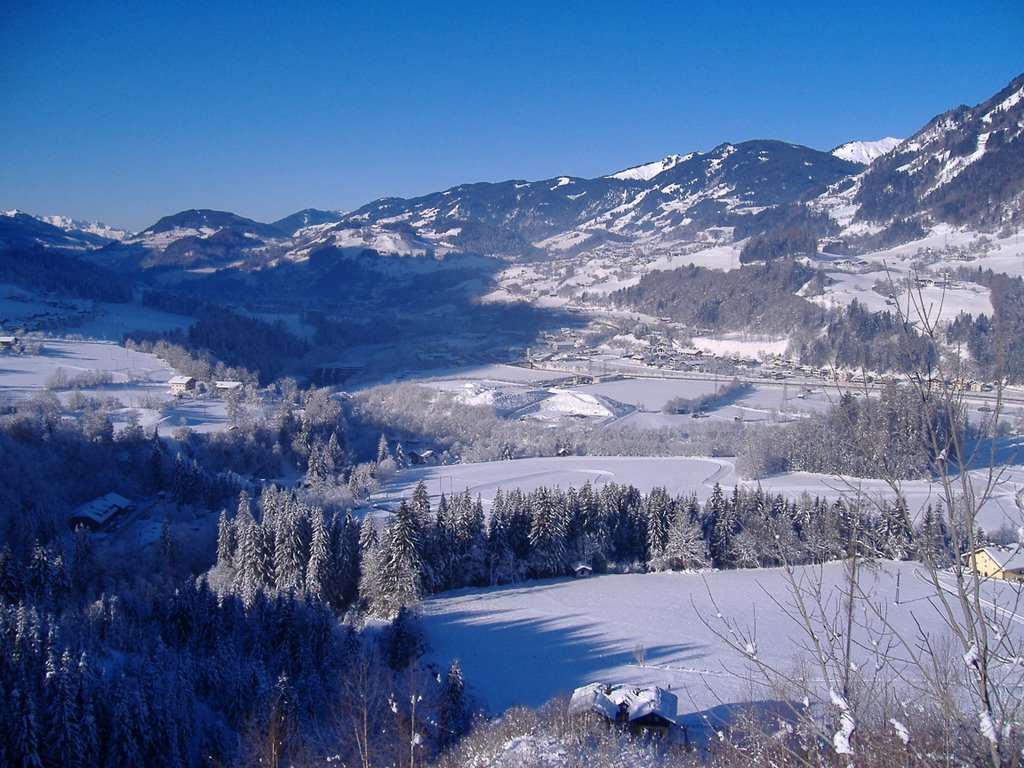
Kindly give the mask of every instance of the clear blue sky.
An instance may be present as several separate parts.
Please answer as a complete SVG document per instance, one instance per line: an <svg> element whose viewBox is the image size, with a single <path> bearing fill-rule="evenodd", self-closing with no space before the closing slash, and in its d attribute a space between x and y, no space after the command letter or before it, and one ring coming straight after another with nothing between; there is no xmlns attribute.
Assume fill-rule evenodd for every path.
<svg viewBox="0 0 1024 768"><path fill-rule="evenodd" d="M232 2L36 2L7 0L0 21L0 206L42 214L59 213L139 230L164 215L195 206L222 209L267 222L306 207L349 210L380 196L415 196L464 182L601 175L664 156L755 138L777 138L827 150L847 140L909 135L936 114L954 106L981 102L1024 70L1024 1L940 2L537 2Z"/></svg>

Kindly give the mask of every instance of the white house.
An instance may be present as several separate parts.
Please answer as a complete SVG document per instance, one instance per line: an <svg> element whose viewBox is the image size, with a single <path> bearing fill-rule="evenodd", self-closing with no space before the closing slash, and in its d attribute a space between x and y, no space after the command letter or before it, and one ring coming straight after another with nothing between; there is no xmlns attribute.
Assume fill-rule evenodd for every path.
<svg viewBox="0 0 1024 768"><path fill-rule="evenodd" d="M184 375L179 375L171 378L168 383L172 394L179 395L195 389L196 381L193 377Z"/></svg>

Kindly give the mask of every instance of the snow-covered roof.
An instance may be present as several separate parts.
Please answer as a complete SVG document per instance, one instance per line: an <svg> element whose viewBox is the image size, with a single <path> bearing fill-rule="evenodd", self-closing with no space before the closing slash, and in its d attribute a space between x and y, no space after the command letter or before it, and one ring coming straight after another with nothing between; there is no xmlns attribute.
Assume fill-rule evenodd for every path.
<svg viewBox="0 0 1024 768"><path fill-rule="evenodd" d="M99 527L103 526L117 514L130 506L130 502L124 497L116 493L110 492L101 497L81 505L72 513L71 522L90 522Z"/></svg>
<svg viewBox="0 0 1024 768"><path fill-rule="evenodd" d="M226 380L221 381L215 381L214 384L215 389L226 390L232 390L239 389L243 386L241 381Z"/></svg>
<svg viewBox="0 0 1024 768"><path fill-rule="evenodd" d="M677 697L672 693L657 686L645 687L624 684L616 685L595 682L574 690L570 703L570 714L579 714L590 711L596 712L614 721L618 719L618 714L624 707L626 714L626 721L631 722L651 714L657 715L673 723L676 722L678 707Z"/></svg>
<svg viewBox="0 0 1024 768"><path fill-rule="evenodd" d="M1024 570L1024 549L1017 547L1011 550L1005 550L992 547L983 547L975 552L985 552L1003 571L1017 571Z"/></svg>
<svg viewBox="0 0 1024 768"><path fill-rule="evenodd" d="M174 385L187 385L194 381L193 377L184 375L179 375L171 378L168 383L173 386Z"/></svg>

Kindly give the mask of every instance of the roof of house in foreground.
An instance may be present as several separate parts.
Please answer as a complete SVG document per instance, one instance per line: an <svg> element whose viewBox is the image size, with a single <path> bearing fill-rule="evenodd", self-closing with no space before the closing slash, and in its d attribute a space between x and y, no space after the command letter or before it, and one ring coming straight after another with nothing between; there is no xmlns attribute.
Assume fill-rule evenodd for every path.
<svg viewBox="0 0 1024 768"><path fill-rule="evenodd" d="M577 714L588 711L596 711L611 720L616 720L621 707L625 706L628 721L633 721L654 713L672 722L676 721L678 706L677 697L671 692L656 686L645 687L625 684L615 685L596 682L579 688L574 691L570 701L570 713Z"/></svg>

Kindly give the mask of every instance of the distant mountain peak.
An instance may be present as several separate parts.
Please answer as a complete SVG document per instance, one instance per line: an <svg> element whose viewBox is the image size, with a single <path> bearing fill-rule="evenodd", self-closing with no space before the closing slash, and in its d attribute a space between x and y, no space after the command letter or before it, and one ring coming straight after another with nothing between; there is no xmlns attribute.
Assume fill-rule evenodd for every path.
<svg viewBox="0 0 1024 768"><path fill-rule="evenodd" d="M888 137L875 141L853 141L842 145L832 150L831 154L841 159L865 165L869 165L876 159L889 152L901 143L902 139Z"/></svg>
<svg viewBox="0 0 1024 768"><path fill-rule="evenodd" d="M71 232L84 232L111 240L121 241L131 237L132 233L126 230L114 228L102 222L78 220L62 215L37 216L41 220L63 230Z"/></svg>

